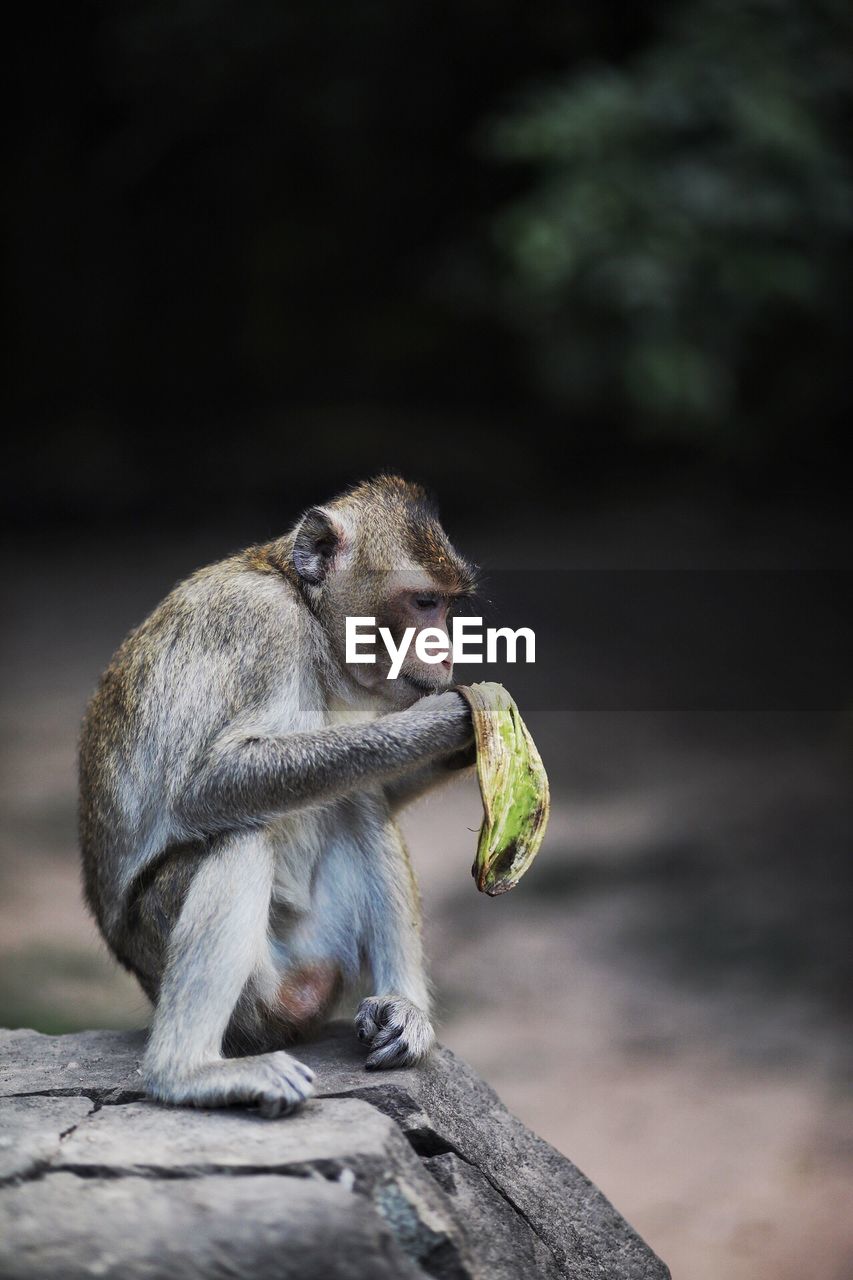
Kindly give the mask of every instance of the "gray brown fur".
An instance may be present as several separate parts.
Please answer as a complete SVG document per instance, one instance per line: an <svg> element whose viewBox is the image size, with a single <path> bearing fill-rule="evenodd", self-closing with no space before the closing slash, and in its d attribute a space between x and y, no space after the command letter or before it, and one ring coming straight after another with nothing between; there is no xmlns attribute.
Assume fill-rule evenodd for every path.
<svg viewBox="0 0 853 1280"><path fill-rule="evenodd" d="M451 688L449 670L419 669L396 681L384 680L382 665L352 672L342 659L345 615L388 613L402 625L432 600L439 614L446 598L470 590L474 574L449 543L424 492L395 477L379 477L306 514L288 535L201 570L179 585L123 643L101 680L84 719L80 753L80 833L86 897L113 954L133 972L156 1005L147 1065L149 1091L166 1100L197 1103L258 1102L268 1115L288 1110L311 1092L307 1070L279 1048L326 1017L335 999L369 977L377 993L358 1010L357 1027L372 1049L369 1066L395 1065L422 1056L433 1040L420 950L417 891L393 810L472 759L468 706ZM264 1053L229 1067L222 1053ZM424 681L436 692L421 698Z"/></svg>

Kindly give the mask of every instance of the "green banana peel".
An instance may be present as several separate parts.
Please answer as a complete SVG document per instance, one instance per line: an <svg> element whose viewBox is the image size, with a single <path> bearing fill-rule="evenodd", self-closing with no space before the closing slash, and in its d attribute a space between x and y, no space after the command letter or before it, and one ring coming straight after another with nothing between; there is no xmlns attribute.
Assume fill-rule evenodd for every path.
<svg viewBox="0 0 853 1280"><path fill-rule="evenodd" d="M471 707L477 756L477 771L484 812L472 873L481 892L494 896L514 888L537 854L544 837L550 810L549 783L540 755L512 697L500 683L486 682L456 688Z"/></svg>

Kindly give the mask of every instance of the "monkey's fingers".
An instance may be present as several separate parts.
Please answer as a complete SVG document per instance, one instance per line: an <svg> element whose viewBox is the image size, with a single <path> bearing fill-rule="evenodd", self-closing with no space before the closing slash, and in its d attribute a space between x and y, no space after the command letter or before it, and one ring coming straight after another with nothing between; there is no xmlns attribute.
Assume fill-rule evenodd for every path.
<svg viewBox="0 0 853 1280"><path fill-rule="evenodd" d="M388 1045L402 1034L405 1029L405 1024L401 1021L397 1021L393 1023L380 1028L374 1036L371 1042L371 1049L378 1050Z"/></svg>
<svg viewBox="0 0 853 1280"><path fill-rule="evenodd" d="M356 1020L359 1036L369 1043L370 1053L365 1062L366 1069L375 1070L414 1064L428 1055L435 1041L434 1031L427 1015L421 1008L405 997L390 995L386 997L369 997L361 1003Z"/></svg>
<svg viewBox="0 0 853 1280"><path fill-rule="evenodd" d="M400 1028L392 1031L389 1038L379 1047L375 1047L364 1064L367 1070L378 1070L405 1065L414 1059L410 1045L404 1035L404 1029Z"/></svg>
<svg viewBox="0 0 853 1280"><path fill-rule="evenodd" d="M376 997L366 997L360 1004L355 1019L355 1024L359 1040L365 1043L372 1043L377 1033L384 1024L388 1016L387 1004Z"/></svg>

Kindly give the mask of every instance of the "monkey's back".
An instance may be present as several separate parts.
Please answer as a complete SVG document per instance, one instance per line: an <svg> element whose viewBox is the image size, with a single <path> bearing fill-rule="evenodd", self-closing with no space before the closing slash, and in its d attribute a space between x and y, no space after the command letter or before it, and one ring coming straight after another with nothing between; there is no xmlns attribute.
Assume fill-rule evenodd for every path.
<svg viewBox="0 0 853 1280"><path fill-rule="evenodd" d="M308 710L314 723L320 696L316 690L306 704L305 689L296 690L301 649L317 644L310 618L285 576L273 572L250 551L201 570L178 585L142 624L129 633L103 674L83 718L79 757L79 830L86 898L108 942L114 949L135 878L170 846L187 840L192 834L182 829L176 802L192 771L225 727L259 719L267 707L274 707L279 731L289 717L296 728Z"/></svg>

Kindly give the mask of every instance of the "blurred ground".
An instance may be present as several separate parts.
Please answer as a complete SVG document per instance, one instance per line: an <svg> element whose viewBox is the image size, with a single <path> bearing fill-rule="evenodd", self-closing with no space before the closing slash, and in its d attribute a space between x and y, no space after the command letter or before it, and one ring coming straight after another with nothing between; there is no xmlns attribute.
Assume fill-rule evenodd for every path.
<svg viewBox="0 0 853 1280"><path fill-rule="evenodd" d="M574 706L562 696L532 706L528 718L551 774L555 805L549 836L534 870L514 893L493 901L477 895L468 874L481 810L473 784L422 801L405 820L424 894L442 1038L481 1071L518 1115L581 1165L670 1265L676 1280L793 1280L802 1276L841 1280L853 1258L849 1194L851 1114L844 1092L848 1024L844 1015L852 730L841 689L836 706L692 707ZM94 540L28 542L3 564L8 601L3 653L0 885L0 1023L57 1032L85 1026L142 1024L148 1008L136 986L110 963L80 902L74 832L74 748L85 699L120 637L188 570L270 530L218 528L168 541L140 530L104 547ZM459 538L485 565L607 569L826 568L843 544L831 517L799 521L779 512L721 513L712 501L657 495L639 503L590 508L553 525L508 526L486 545ZM565 638L574 681L584 684L584 655ZM778 639L795 652L797 634Z"/></svg>

